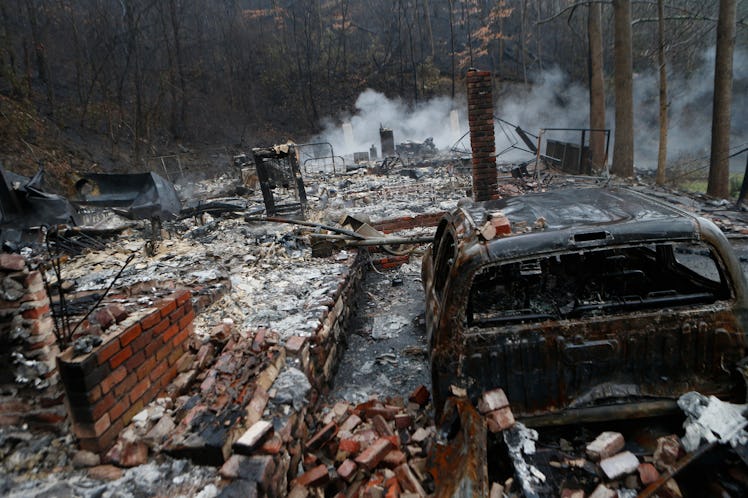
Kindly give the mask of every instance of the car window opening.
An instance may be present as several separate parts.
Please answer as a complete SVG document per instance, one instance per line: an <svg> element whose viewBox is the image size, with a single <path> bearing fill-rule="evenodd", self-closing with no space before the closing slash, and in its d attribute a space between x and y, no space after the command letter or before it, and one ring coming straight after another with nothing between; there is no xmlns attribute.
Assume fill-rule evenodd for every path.
<svg viewBox="0 0 748 498"><path fill-rule="evenodd" d="M618 314L632 311L711 303L730 298L730 291L719 265L715 261L707 246L687 243L670 243L655 245L601 249L555 255L484 267L474 275L466 312L468 326L489 327L503 324Z"/></svg>

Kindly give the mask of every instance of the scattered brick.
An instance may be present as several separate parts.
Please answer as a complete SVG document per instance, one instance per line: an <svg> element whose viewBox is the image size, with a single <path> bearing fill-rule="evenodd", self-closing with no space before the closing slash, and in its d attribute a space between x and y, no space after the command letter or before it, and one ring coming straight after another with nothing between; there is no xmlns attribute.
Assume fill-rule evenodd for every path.
<svg viewBox="0 0 748 498"><path fill-rule="evenodd" d="M614 455L623 449L625 442L621 433L606 431L597 436L597 438L586 446L586 453L593 461L599 461Z"/></svg>
<svg viewBox="0 0 748 498"><path fill-rule="evenodd" d="M394 448L394 446L391 441L385 438L380 438L373 443L367 448L355 459L356 463L370 471L377 467L377 466L384 458L388 452Z"/></svg>
<svg viewBox="0 0 748 498"><path fill-rule="evenodd" d="M326 465L320 464L298 477L296 481L297 484L303 486L322 486L328 482L330 477Z"/></svg>
<svg viewBox="0 0 748 498"><path fill-rule="evenodd" d="M356 474L358 467L356 463L353 460L347 459L337 468L337 472L340 477L347 482L352 481Z"/></svg>
<svg viewBox="0 0 748 498"><path fill-rule="evenodd" d="M334 437L337 432L338 428L336 422L330 422L316 433L306 444L307 449L314 451L319 448L333 437Z"/></svg>
<svg viewBox="0 0 748 498"><path fill-rule="evenodd" d="M515 422L513 414L509 406L504 406L506 407L487 413L486 415L486 419L488 430L494 433L500 432L513 426Z"/></svg>
<svg viewBox="0 0 748 498"><path fill-rule="evenodd" d="M272 429L273 426L271 422L260 420L252 425L234 444L233 448L236 453L243 454L250 454L255 448Z"/></svg>
<svg viewBox="0 0 748 498"><path fill-rule="evenodd" d="M483 393L479 399L477 407L479 412L484 415L487 413L509 406L509 402L503 390L499 388L489 391Z"/></svg>

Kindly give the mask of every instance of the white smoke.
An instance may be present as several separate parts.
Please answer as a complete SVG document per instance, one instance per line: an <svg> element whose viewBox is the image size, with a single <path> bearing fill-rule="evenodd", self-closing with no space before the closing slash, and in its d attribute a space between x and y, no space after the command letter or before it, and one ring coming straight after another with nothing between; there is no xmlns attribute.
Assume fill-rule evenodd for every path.
<svg viewBox="0 0 748 498"><path fill-rule="evenodd" d="M668 162L672 163L684 159L695 159L694 167L708 164L711 141L715 47L702 52L700 64L687 75L668 74L669 121L668 130ZM635 102L635 158L637 167L656 168L659 136L659 80L656 74L636 75L634 82ZM748 146L748 119L745 113L748 97L745 91L748 86L748 51L739 49L734 52L731 136L731 147ZM743 160L735 157L734 168Z"/></svg>
<svg viewBox="0 0 748 498"><path fill-rule="evenodd" d="M325 122L324 131L314 140L331 142L337 155L347 155L357 151L367 151L374 144L381 156L379 126L393 129L396 144L407 140L420 141L432 136L437 147L442 150L449 149L468 129L465 98L455 101L444 96L411 106L398 99L387 98L384 94L368 89L359 96L355 104L356 112L351 115L342 115ZM589 96L585 86L572 82L560 69L554 68L536 76L532 85L499 83L499 90L494 96L497 117L537 136L541 128L589 128ZM715 49L703 52L699 66L687 75L668 74L670 108L669 112L668 159L671 164L685 158L700 158L702 165L707 163L711 138L711 116ZM638 168L656 168L659 131L658 75L654 67L651 72L636 74L634 80L635 163ZM748 146L748 91L748 50L736 49L734 56L731 144L734 150ZM526 148L508 125L496 126L496 151L500 162L531 160L532 155L521 150ZM605 91L609 95L606 113L607 127L611 129L609 160L613 149L614 124L613 89L609 87ZM548 131L544 137L579 143L581 132ZM453 131L450 116L452 110L459 111L460 132ZM353 140L346 141L343 123L350 123ZM736 157L732 167L742 169L746 156ZM469 150L470 141L467 137L460 143Z"/></svg>
<svg viewBox="0 0 748 498"><path fill-rule="evenodd" d="M447 97L441 97L413 105L408 105L399 99L390 99L383 94L373 90L368 89L360 94L355 104L356 112L351 115L342 115L324 122L324 131L312 140L330 142L333 146L336 155L347 155L357 152L368 151L371 145L375 145L381 158L379 130L380 126L392 129L396 144L409 140L421 142L430 137L434 140L436 147L443 150L452 146L467 130L466 105L462 103L457 104ZM459 120L463 129L457 133L452 132L450 113L456 109L459 114ZM350 123L352 131L352 143L346 140L342 125Z"/></svg>
<svg viewBox="0 0 748 498"><path fill-rule="evenodd" d="M589 98L587 89L578 84L570 82L568 77L557 67L546 71L534 78L534 83L529 87L519 84L501 84L496 102L496 117L521 128L527 132L537 136L541 129L556 128L585 128L589 126ZM510 125L496 125L496 149L499 156L496 161L503 162L522 161L531 158L531 154L522 150L527 148L514 133ZM550 131L545 134L545 138L575 142L579 142L582 132L570 132Z"/></svg>

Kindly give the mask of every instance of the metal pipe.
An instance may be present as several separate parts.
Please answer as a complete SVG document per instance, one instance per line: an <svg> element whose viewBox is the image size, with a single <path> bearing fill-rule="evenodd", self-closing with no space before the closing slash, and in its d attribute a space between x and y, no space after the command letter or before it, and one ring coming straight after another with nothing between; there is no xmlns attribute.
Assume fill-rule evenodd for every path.
<svg viewBox="0 0 748 498"><path fill-rule="evenodd" d="M297 224L297 225L323 229L350 236L356 239L365 239L366 237L354 231L313 222L275 217L257 217L245 216L245 222L269 222L293 224Z"/></svg>
<svg viewBox="0 0 748 498"><path fill-rule="evenodd" d="M563 410L563 412L551 414L525 417L517 417L528 426L537 427L563 425L594 422L615 419L644 418L669 414L679 413L680 411L675 400L660 400L621 405L614 405Z"/></svg>

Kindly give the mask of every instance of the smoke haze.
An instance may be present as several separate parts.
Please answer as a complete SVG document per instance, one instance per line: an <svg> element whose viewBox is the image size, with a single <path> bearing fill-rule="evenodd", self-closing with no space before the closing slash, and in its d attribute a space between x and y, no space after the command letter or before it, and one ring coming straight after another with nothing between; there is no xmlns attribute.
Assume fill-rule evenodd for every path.
<svg viewBox="0 0 748 498"><path fill-rule="evenodd" d="M391 99L369 88L358 97L353 114L328 119L324 124L324 130L315 140L332 142L336 155L347 155L357 151L366 151L375 144L380 155L379 125L393 130L396 144L407 140L422 141L430 136L441 151L450 148L468 129L465 98L454 100L442 97L411 106L398 99ZM535 77L532 85L502 83L495 97L496 116L536 135L541 128L588 128L588 92L584 86L571 82L559 68L552 68ZM670 163L691 159L706 165L710 148L712 96L715 49L703 52L699 66L689 74L668 74L670 108L669 112L668 157ZM634 75L635 162L638 168L656 168L659 133L658 124L658 77L654 69L651 73ZM737 49L734 56L731 144L735 151L748 145L748 116L744 111L748 106L748 51ZM530 154L512 147L517 137L510 133L508 138L498 125L495 133L500 162L530 160ZM578 142L581 133L548 132L550 138ZM612 131L614 120L612 88L608 88L607 124ZM450 113L453 109L458 111L460 132L455 132L450 122ZM343 128L343 123L351 123L347 141ZM469 137L461 143L469 149ZM734 167L739 165L745 159L737 158ZM613 145L611 132L610 154Z"/></svg>

